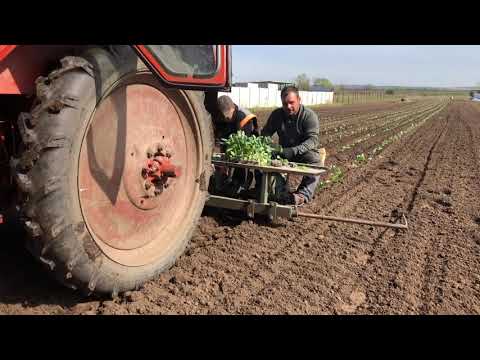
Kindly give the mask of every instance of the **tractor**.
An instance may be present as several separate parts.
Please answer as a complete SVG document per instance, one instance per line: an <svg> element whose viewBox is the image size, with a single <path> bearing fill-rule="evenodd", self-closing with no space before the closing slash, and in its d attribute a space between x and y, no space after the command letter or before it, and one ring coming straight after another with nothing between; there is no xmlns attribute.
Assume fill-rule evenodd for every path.
<svg viewBox="0 0 480 360"><path fill-rule="evenodd" d="M27 233L26 246L57 280L69 287L90 294L117 294L138 288L170 267L183 252L194 230L208 196L208 188L212 167L213 135L211 117L214 113L218 91L229 91L231 74L231 49L225 45L134 45L130 46L24 45L0 45L0 223L20 220Z"/></svg>

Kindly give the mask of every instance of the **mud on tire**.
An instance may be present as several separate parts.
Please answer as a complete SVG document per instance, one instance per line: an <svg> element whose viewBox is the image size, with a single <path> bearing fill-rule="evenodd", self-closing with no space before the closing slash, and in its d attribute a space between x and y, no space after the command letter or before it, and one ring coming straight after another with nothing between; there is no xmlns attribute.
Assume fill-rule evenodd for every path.
<svg viewBox="0 0 480 360"><path fill-rule="evenodd" d="M192 118L196 119L199 157L197 180L194 186L198 194L189 211L185 215L190 225L183 227L174 241L175 246L165 255L143 266L126 266L114 261L105 254L94 240L82 215L79 198L78 171L81 143L88 129L89 122L101 102L123 78L140 73L153 77L128 46L116 46L107 48L90 48L79 57L67 57L61 60L61 67L46 76L36 79L36 101L30 112L19 114L18 125L22 137L24 150L19 158L12 161L17 185L24 198L21 208L22 219L29 235L28 244L29 251L48 268L57 280L72 288L89 293L109 293L114 295L132 289L137 289L143 284L171 266L184 250L200 216L207 194L212 144L212 132L210 118L203 105L203 93L170 89L184 98L193 110Z"/></svg>

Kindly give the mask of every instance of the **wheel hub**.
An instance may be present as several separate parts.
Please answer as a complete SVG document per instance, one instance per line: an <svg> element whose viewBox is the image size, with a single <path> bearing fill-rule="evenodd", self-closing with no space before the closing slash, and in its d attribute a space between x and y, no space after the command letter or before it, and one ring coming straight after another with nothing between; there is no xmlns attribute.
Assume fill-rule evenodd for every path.
<svg viewBox="0 0 480 360"><path fill-rule="evenodd" d="M169 188L169 178L176 178L180 176L180 169L173 164L171 160L171 153L167 151L164 151L162 146L158 146L157 150L154 154L151 150L147 151L147 155L146 166L142 168L141 176L144 180L143 185L144 183L145 196L149 198L153 198L162 194L163 190Z"/></svg>
<svg viewBox="0 0 480 360"><path fill-rule="evenodd" d="M125 189L132 204L141 209L146 210L150 210L156 208L160 203L160 196L174 181L180 177L181 173L180 167L175 165L172 158L173 150L167 150L167 146L158 144L147 147L145 151L140 151L137 157L135 151L132 151L128 162L124 180ZM138 149L139 145L134 145L134 149Z"/></svg>

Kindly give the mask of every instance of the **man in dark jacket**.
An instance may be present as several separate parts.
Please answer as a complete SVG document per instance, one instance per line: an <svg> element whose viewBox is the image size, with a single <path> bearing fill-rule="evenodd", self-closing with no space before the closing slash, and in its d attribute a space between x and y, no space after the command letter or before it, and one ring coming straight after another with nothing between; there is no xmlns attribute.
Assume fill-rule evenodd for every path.
<svg viewBox="0 0 480 360"><path fill-rule="evenodd" d="M293 86L287 86L281 92L282 108L278 108L272 112L265 126L261 132L261 136L271 136L277 132L279 139L278 155L290 161L323 166L318 147L319 145L319 121L317 115L311 110L305 107L301 104L298 89ZM316 188L321 176L304 176L301 183L298 188L290 197L287 202L297 205L301 205L312 200Z"/></svg>
<svg viewBox="0 0 480 360"><path fill-rule="evenodd" d="M253 135L258 136L258 124L256 116L247 110L240 107L234 103L230 97L223 95L218 98L217 103L222 120L216 124L216 139L220 140L222 139L226 139L233 134L240 130L244 131L247 136Z"/></svg>
<svg viewBox="0 0 480 360"><path fill-rule="evenodd" d="M247 110L240 107L234 103L230 97L223 95L218 98L217 103L218 110L220 114L220 118L215 125L215 133L216 145L220 147L221 151L225 152L225 146L221 139L228 139L229 136L240 130L244 131L247 136L259 136L257 117ZM217 188L221 192L229 196L235 196L244 190L248 190L253 180L253 173L245 169L235 168L237 169L231 169L231 173L225 175L225 169L217 168L215 183Z"/></svg>

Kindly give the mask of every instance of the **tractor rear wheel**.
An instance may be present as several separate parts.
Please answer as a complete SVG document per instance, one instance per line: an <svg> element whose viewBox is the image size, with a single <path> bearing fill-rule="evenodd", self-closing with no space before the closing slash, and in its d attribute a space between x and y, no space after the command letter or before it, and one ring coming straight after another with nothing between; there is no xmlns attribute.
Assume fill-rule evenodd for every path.
<svg viewBox="0 0 480 360"><path fill-rule="evenodd" d="M80 56L61 59L62 67L37 80L37 101L30 113L21 113L18 122L24 145L24 151L14 164L17 184L24 195L22 215L28 233L30 251L52 271L56 278L66 285L89 292L116 294L137 288L171 266L185 249L202 211L207 194L212 146L211 120L203 105L203 93L166 88L144 66L128 46L108 48L91 48Z"/></svg>

